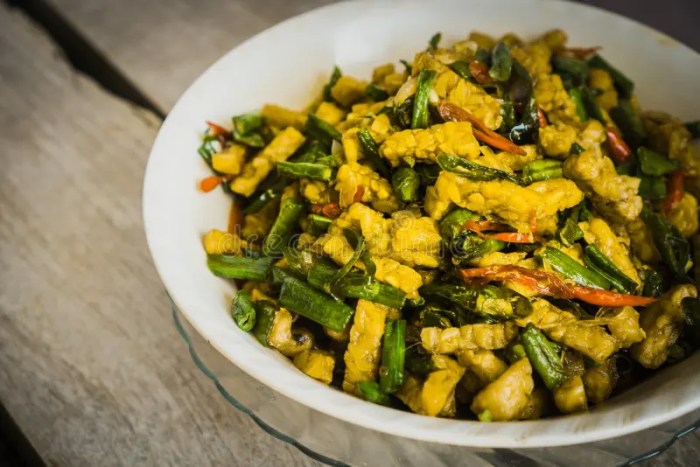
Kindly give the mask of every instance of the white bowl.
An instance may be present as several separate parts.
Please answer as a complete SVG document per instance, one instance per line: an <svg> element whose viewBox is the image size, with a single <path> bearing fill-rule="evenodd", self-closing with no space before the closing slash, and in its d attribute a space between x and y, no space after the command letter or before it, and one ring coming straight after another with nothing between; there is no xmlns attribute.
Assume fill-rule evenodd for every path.
<svg viewBox="0 0 700 467"><path fill-rule="evenodd" d="M486 423L432 418L374 405L324 385L302 374L285 358L259 344L252 336L239 330L229 315L229 305L235 290L231 283L214 277L207 268L200 237L210 228L226 228L230 198L219 190L205 195L196 190L197 181L211 173L196 152L205 120L226 121L233 115L254 110L269 102L300 109L312 99L336 63L347 73L367 77L374 65L411 58L437 30L447 42L465 37L473 29L496 35L512 31L528 39L552 28L561 28L568 32L571 44L604 46L602 54L634 80L642 108L668 111L684 120L700 117L697 97L700 93L700 55L661 33L622 17L578 4L532 0L474 0L417 2L350 2L322 8L283 22L236 47L203 73L184 93L163 124L150 155L144 185L144 216L147 238L158 272L177 306L200 333L229 360L256 379L288 397L324 413L361 426L403 437L461 446L520 448L571 445L616 437L657 425L700 408L700 353L587 413L528 422Z"/></svg>

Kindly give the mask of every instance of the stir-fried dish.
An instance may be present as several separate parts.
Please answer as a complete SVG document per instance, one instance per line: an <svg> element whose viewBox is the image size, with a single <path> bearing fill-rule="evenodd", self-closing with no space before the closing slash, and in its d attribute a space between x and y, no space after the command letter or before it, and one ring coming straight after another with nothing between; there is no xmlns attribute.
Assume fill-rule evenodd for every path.
<svg viewBox="0 0 700 467"><path fill-rule="evenodd" d="M700 130L700 122L685 123L664 112L643 110L635 98L633 82L604 58L599 48L569 48L563 31L554 30L529 43L510 33L497 40L477 32L445 49L437 33L412 61L378 66L368 81L342 74L337 66L316 100L303 112L267 103L260 112L232 117L232 126L210 123L198 152L215 173L199 183L204 192L220 186L233 197L229 229L208 231L203 240L210 270L219 277L237 280L239 290L231 306L232 319L264 345L281 353L309 377L372 402L427 415L495 421L521 420L584 411L648 377L655 370L685 358L700 344L700 302L693 279L699 277L698 201L700 193L700 162L692 141Z"/></svg>

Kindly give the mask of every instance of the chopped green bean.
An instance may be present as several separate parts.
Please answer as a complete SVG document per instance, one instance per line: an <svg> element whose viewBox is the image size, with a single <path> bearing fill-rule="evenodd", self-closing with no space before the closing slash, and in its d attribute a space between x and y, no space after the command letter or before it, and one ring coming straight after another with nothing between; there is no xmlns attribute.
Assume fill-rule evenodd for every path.
<svg viewBox="0 0 700 467"><path fill-rule="evenodd" d="M382 356L381 365L379 370L380 380L380 389L383 393L388 394L396 392L401 386L404 380L406 324L406 320L391 320L386 323L382 351Z"/></svg>
<svg viewBox="0 0 700 467"><path fill-rule="evenodd" d="M566 374L559 354L558 347L546 338L543 333L532 325L528 325L526 329L520 335L522 343L528 358L548 389L552 390L561 384L566 379Z"/></svg>
<svg viewBox="0 0 700 467"><path fill-rule="evenodd" d="M404 292L392 286L369 279L365 274L355 272L351 272L339 281L336 287L342 290L344 295L349 298L363 299L395 308L402 308L407 300ZM322 291L339 269L333 265L322 262L317 262L308 270L308 283Z"/></svg>
<svg viewBox="0 0 700 467"><path fill-rule="evenodd" d="M233 129L232 136L234 141L255 148L262 148L266 144L265 140L260 132L264 126L265 120L260 114L242 114L232 118L233 124Z"/></svg>
<svg viewBox="0 0 700 467"><path fill-rule="evenodd" d="M363 381L358 383L357 382L357 387L361 394L363 398L370 402L381 405L390 405L390 400L389 396L384 393L380 390L379 384L375 381Z"/></svg>
<svg viewBox="0 0 700 467"><path fill-rule="evenodd" d="M420 182L419 176L413 168L406 166L401 166L393 173L391 180L392 185L397 196L402 202L412 202L417 200L417 195Z"/></svg>
<svg viewBox="0 0 700 467"><path fill-rule="evenodd" d="M581 122L586 122L588 119L588 114L585 106L583 100L583 92L581 88L572 88L568 91L570 96L575 105L576 112Z"/></svg>
<svg viewBox="0 0 700 467"><path fill-rule="evenodd" d="M248 292L240 289L232 301L231 312L232 317L240 329L247 332L251 331L255 325L256 321L256 312L252 301Z"/></svg>
<svg viewBox="0 0 700 467"><path fill-rule="evenodd" d="M307 162L295 162L281 161L277 163L277 170L280 175L292 178L309 178L322 181L328 181L332 178L333 172L332 168L327 165L323 164Z"/></svg>
<svg viewBox="0 0 700 467"><path fill-rule="evenodd" d="M549 159L542 159L528 163L523 169L523 175L522 179L524 184L528 185L538 181L548 180L554 178L560 178L563 176L562 167L562 162L557 160Z"/></svg>
<svg viewBox="0 0 700 467"><path fill-rule="evenodd" d="M428 103L430 94L436 74L435 70L423 69L419 72L416 91L414 99L413 113L412 117L411 128L416 129L428 127L429 119Z"/></svg>
<svg viewBox="0 0 700 467"><path fill-rule="evenodd" d="M446 241L451 241L456 235L464 230L464 226L466 222L477 217L473 212L466 209L459 208L452 211L439 222L441 235Z"/></svg>
<svg viewBox="0 0 700 467"><path fill-rule="evenodd" d="M251 258L239 256L223 255L207 255L207 267L216 275L223 278L247 280L260 281L264 281L273 262L272 258Z"/></svg>
<svg viewBox="0 0 700 467"><path fill-rule="evenodd" d="M304 203L291 198L285 200L282 204L278 215L263 243L263 253L267 256L279 256L287 245L292 232L296 225L299 218L304 210Z"/></svg>
<svg viewBox="0 0 700 467"><path fill-rule="evenodd" d="M273 267L273 272L277 273L280 278L281 286L279 300L280 305L288 309L337 332L341 332L347 327L354 312L352 308L342 302L337 301L327 294L312 287L305 282L284 272L277 267Z"/></svg>
<svg viewBox="0 0 700 467"><path fill-rule="evenodd" d="M511 364L515 363L521 359L527 357L527 354L523 345L519 343L516 343L506 349L505 354L506 358Z"/></svg>
<svg viewBox="0 0 700 467"><path fill-rule="evenodd" d="M440 154L437 158L438 165L444 170L472 179L472 180L487 181L499 179L504 179L516 183L520 183L515 175L502 170L491 168L471 161L465 158L446 154Z"/></svg>
<svg viewBox="0 0 700 467"><path fill-rule="evenodd" d="M277 309L274 303L266 300L259 300L261 301L252 302L256 313L256 322L252 332L256 339L264 346L269 347L268 337L272 329L272 326Z"/></svg>

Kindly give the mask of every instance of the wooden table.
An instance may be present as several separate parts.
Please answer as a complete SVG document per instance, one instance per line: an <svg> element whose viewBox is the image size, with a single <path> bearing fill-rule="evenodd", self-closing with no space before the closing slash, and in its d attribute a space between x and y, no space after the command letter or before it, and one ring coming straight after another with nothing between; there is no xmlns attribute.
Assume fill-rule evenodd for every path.
<svg viewBox="0 0 700 467"><path fill-rule="evenodd" d="M237 2L221 0L25 0L19 8L0 3L0 130L3 162L0 178L0 398L6 412L0 415L11 443L23 437L29 446L10 445L10 450L55 465L316 465L297 450L262 433L256 425L226 402L194 366L183 342L173 327L168 301L147 252L141 218L141 186L147 155L162 119L184 89L206 66L239 42L281 20L326 3L331 0L246 0ZM652 463L685 465L698 459L700 437L696 434L686 437ZM685 33L684 39L699 48L698 36ZM674 3L676 9L695 8L691 1ZM7 446L0 450L0 465L7 454Z"/></svg>

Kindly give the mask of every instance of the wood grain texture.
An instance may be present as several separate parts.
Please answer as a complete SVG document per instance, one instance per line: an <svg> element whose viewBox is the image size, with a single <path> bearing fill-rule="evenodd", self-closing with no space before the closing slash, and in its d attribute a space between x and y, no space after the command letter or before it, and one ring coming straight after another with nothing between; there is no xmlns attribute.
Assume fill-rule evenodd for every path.
<svg viewBox="0 0 700 467"><path fill-rule="evenodd" d="M2 144L0 187L0 399L46 462L59 465L314 465L303 454L263 433L256 425L226 402L193 364L183 342L173 326L169 305L147 252L141 219L140 200L142 177L147 154L160 122L156 118L112 97L88 79L75 73L41 32L20 15L0 5L0 140Z"/></svg>
<svg viewBox="0 0 700 467"><path fill-rule="evenodd" d="M147 95L167 112L186 88L202 71L232 48L253 35L283 20L319 6L330 4L333 0L261 0L239 1L215 0L119 0L49 0L65 17Z"/></svg>

